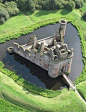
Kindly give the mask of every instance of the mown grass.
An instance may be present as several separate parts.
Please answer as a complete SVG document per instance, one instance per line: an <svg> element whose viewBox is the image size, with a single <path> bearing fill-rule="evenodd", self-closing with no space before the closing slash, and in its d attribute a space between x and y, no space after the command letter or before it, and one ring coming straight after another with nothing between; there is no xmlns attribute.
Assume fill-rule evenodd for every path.
<svg viewBox="0 0 86 112"><path fill-rule="evenodd" d="M0 25L0 42L6 42L4 41L9 40L13 38L17 38L21 35L27 34L31 32L35 29L40 28L42 26L43 26L53 23L51 22L52 20L50 19L56 18L55 21L55 23L57 18L57 21L62 18L64 17L73 19L74 16L76 20L81 18L80 17L80 16L75 10L71 12L69 12L65 10L57 10L59 11L55 10L57 11L35 11L34 13L30 14L29 12L23 13L22 12L17 16L11 18L2 25ZM40 23L42 24L43 22L43 25L40 25ZM35 27L35 28L32 27L36 26Z"/></svg>
<svg viewBox="0 0 86 112"><path fill-rule="evenodd" d="M71 90L69 92L67 89L63 89L61 94L56 97L52 98L48 98L40 96L41 95L32 94L32 93L27 91L26 89L21 86L17 85L12 79L0 72L0 97L3 98L8 101L16 105L26 109L30 111L31 112L72 112L70 111L75 112L84 112L86 111L86 107L84 103L83 103L81 99L79 99L79 98L75 92Z"/></svg>
<svg viewBox="0 0 86 112"><path fill-rule="evenodd" d="M0 96L0 112L30 112L30 111L22 108L11 103L10 103L2 98Z"/></svg>
<svg viewBox="0 0 86 112"><path fill-rule="evenodd" d="M10 19L5 24L0 26L0 42L5 42L6 40L9 40L13 38L19 37L20 35L28 34L28 33L32 32L34 30L41 27L41 26L45 26L45 25L52 24L52 23L54 24L59 21L58 20L64 18L64 19L67 19L68 21L71 21L73 25L76 26L76 28L78 29L79 35L81 40L81 48L82 48L83 57L85 58L83 60L84 61L84 64L85 65L82 73L79 78L76 79L75 83L77 84L83 81L86 80L85 70L86 71L86 53L85 50L86 50L86 42L85 42L85 38L86 38L85 34L86 34L86 22L81 18L81 15L82 13L79 12L78 10L74 10L72 12L69 12L65 10L59 10L59 11L37 11L32 14L26 13L23 14L22 12L20 15L17 16ZM66 111L67 112L73 111L73 112L85 112L86 111L86 106L83 103L81 103L82 101L77 97L76 93L74 93L73 91L70 91L68 92L66 89L62 90L61 94L58 95L57 97L54 97L54 98L46 98L46 97L43 97L35 94L33 94L29 92L27 90L25 90L25 88L21 87L18 85L15 88L15 84L17 84L15 82L12 84L12 82L9 82L9 80L10 78L6 76L6 77L4 77L5 75L4 74L2 75L2 79L1 79L3 82L1 82L2 84L0 84L1 86L0 87L2 88L0 90L1 91L1 94L3 97L4 98L9 101L24 108L25 105L25 108L32 109L30 111L37 111L41 112L41 111L54 112L54 111L57 112L57 111L64 112ZM81 90L82 87L82 85L79 85L79 89L81 90L82 94L85 94L85 92L84 93L82 91L84 90L85 86L83 87L83 89ZM83 95L84 99L85 99L85 96ZM23 23L23 20L25 23ZM12 21L12 19L14 20ZM4 66L2 65L2 67ZM5 81L4 79L6 79ZM6 84L5 82L7 82ZM21 88L21 90L19 88ZM4 91L2 92L2 90ZM0 74L1 77L1 74Z"/></svg>

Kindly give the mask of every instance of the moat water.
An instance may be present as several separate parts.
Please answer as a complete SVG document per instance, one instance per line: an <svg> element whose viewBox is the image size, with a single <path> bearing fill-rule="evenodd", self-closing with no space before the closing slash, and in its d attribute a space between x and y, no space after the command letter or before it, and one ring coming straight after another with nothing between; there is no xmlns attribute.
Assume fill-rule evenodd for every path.
<svg viewBox="0 0 86 112"><path fill-rule="evenodd" d="M25 80L30 81L30 82L35 84L40 87L45 88L56 90L61 89L64 87L66 87L66 83L62 76L61 76L57 78L53 79L48 76L48 72L44 70L36 65L25 59L16 54L10 55L7 52L7 47L12 46L14 41L20 44L26 44L28 41L30 36L32 35L36 35L38 39L41 39L46 37L51 36L55 34L58 28L58 24L54 24L56 25L49 25L36 30L32 33L24 36L19 37L21 38L11 40L4 43L5 44L0 44L0 60L4 63L5 67L6 68L12 71L16 72L16 74L21 75ZM82 71L84 66L82 60L83 57L82 56L80 44L80 40L78 34L78 33L75 27L70 24L72 23L68 23L67 26L64 40L68 45L69 50L71 48L75 49L74 50L74 56L72 65L71 69L71 73L67 76L73 81L80 75Z"/></svg>

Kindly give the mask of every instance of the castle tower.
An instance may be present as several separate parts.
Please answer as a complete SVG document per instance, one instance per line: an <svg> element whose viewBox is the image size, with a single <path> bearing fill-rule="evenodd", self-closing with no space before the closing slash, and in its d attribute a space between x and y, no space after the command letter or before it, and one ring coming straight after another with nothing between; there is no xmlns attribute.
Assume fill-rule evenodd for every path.
<svg viewBox="0 0 86 112"><path fill-rule="evenodd" d="M66 27L67 21L65 20L60 20L59 23L59 25L60 23L59 28L56 34L56 40L60 42L64 42L64 39Z"/></svg>
<svg viewBox="0 0 86 112"><path fill-rule="evenodd" d="M32 48L35 48L37 44L37 38L34 34L33 36L31 36L27 45L32 45Z"/></svg>

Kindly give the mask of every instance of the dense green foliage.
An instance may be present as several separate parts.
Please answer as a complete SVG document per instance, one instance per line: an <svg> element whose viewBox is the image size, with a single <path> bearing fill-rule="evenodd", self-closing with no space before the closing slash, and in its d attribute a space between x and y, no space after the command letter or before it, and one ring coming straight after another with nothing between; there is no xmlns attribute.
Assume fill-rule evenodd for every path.
<svg viewBox="0 0 86 112"><path fill-rule="evenodd" d="M15 2L11 1L12 2L6 2L5 4L5 8L9 14L10 16L14 16L18 14L19 13L19 9L17 8L17 4Z"/></svg>
<svg viewBox="0 0 86 112"><path fill-rule="evenodd" d="M0 24L3 24L10 16L14 16L18 14L19 13L19 9L17 8L17 4L16 3L12 1L13 2L5 2L5 4L0 3Z"/></svg>
<svg viewBox="0 0 86 112"><path fill-rule="evenodd" d="M17 0L17 3L20 10L25 11L25 10L33 12L35 11L35 5L33 1L31 0Z"/></svg>
<svg viewBox="0 0 86 112"><path fill-rule="evenodd" d="M62 0L62 1L61 0L34 0L35 6L36 6L36 9L43 9L43 10L55 10L55 9L61 9L67 7L66 5L68 5L69 6L70 5L70 9L71 9L72 6L71 6L71 4L73 4L73 8L72 9L76 7L76 8L79 8L82 7L85 1L84 0L79 0L77 1L77 0L73 0L71 1L71 0ZM72 11L70 10L70 11ZM68 9L69 9L69 8Z"/></svg>
<svg viewBox="0 0 86 112"><path fill-rule="evenodd" d="M0 9L0 24L2 24L9 18L9 14L8 13L5 9L1 8Z"/></svg>
<svg viewBox="0 0 86 112"><path fill-rule="evenodd" d="M83 0L71 0L73 1L69 0L63 0L65 1L61 0L63 1L59 0L0 0L0 8L1 8L4 15L8 15L5 13L8 13L10 17L11 16L14 16L18 14L20 9L20 11L25 11L23 12L28 11L33 12L37 9L38 10L53 10L65 8L66 9L69 11L72 11L75 7L77 8L81 8L83 5L85 1ZM4 18L1 13L0 22L0 24L2 24L7 20L5 16Z"/></svg>
<svg viewBox="0 0 86 112"><path fill-rule="evenodd" d="M77 8L81 8L84 4L85 1L83 0L74 0L75 4L76 9Z"/></svg>
<svg viewBox="0 0 86 112"><path fill-rule="evenodd" d="M66 8L68 11L72 11L75 7L75 2L73 1L71 1L66 4Z"/></svg>

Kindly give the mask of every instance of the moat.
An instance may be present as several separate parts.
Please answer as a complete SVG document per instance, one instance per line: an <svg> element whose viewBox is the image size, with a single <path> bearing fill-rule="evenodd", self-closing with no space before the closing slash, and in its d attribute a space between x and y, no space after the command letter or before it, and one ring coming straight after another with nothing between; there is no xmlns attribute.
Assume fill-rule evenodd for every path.
<svg viewBox="0 0 86 112"><path fill-rule="evenodd" d="M51 36L55 33L56 33L56 32L58 28L58 24L54 24L56 25L50 25L45 27L39 28L41 29L36 30L32 33L28 35L24 36L22 36L18 39L10 40L12 41L7 41L6 43L2 44L0 44L0 48L3 48L1 49L0 50L0 58L5 65L5 67L9 69L10 70L14 71L19 75L20 75L28 81L30 81L30 82L35 84L40 87L45 88L52 89L56 90L54 89L61 89L61 87L66 85L64 80L61 75L59 78L53 79L49 77L47 71L46 71L34 64L21 57L16 54L12 55L9 55L6 51L7 47L11 46L12 45L14 41L19 43L20 44L26 44L28 41L30 36L32 35L36 35L38 39L41 39L46 37ZM69 78L73 81L79 76L82 70L84 65L83 66L82 57L80 45L80 39L79 39L77 30L69 23L67 26L66 33L64 40L64 42L68 44L69 50L72 46L74 50L73 53L74 51L74 56L72 65L71 72L69 75Z"/></svg>

